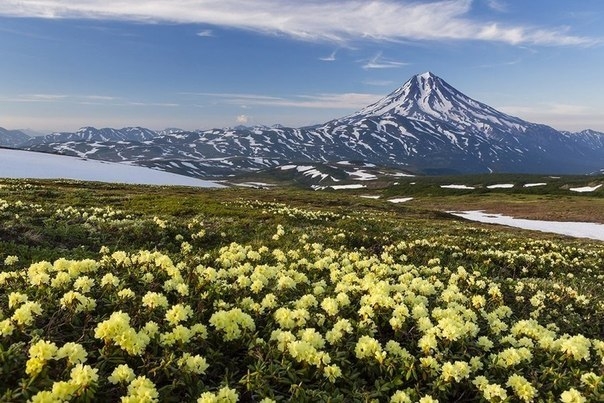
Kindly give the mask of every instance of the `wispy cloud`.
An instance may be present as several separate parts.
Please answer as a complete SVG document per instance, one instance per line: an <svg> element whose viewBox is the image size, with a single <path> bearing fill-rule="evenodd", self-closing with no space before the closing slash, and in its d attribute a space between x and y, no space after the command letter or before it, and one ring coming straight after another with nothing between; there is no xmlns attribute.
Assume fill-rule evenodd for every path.
<svg viewBox="0 0 604 403"><path fill-rule="evenodd" d="M91 0L75 2L71 0L3 0L0 4L0 15L19 17L113 19L149 22L195 23L250 30L267 33L278 33L302 40L345 42L362 39L397 41L406 40L476 40L502 42L513 44L562 45L577 45L584 46L602 42L602 38L597 38L573 35L567 27L535 27L531 25L486 22L470 17L473 0L443 0L422 2L406 0L335 0L326 2L317 0L300 1L282 0L179 0L126 1L104 0ZM501 1L490 1L491 7L501 7Z"/></svg>
<svg viewBox="0 0 604 403"><path fill-rule="evenodd" d="M62 103L84 105L126 106L152 106L173 107L180 105L175 103L154 102L133 100L129 100L118 97L102 95L81 95L59 94L19 94L21 95L6 97L0 97L0 102L31 103Z"/></svg>
<svg viewBox="0 0 604 403"><path fill-rule="evenodd" d="M244 94L205 94L221 99L221 103L250 107L257 106L286 107L328 109L355 109L364 107L379 100L384 95L363 93L341 93L339 94L327 93L311 95L297 95L290 97L274 97L262 95Z"/></svg>
<svg viewBox="0 0 604 403"><path fill-rule="evenodd" d="M489 8L495 11L500 12L506 12L508 11L508 7L507 3L501 0L487 0L487 4Z"/></svg>
<svg viewBox="0 0 604 403"><path fill-rule="evenodd" d="M336 60L336 56L337 50L334 50L329 56L325 57L318 58L320 59L318 60L330 62Z"/></svg>
<svg viewBox="0 0 604 403"><path fill-rule="evenodd" d="M394 61L383 58L382 53L380 52L369 60L365 60L362 69L378 69L399 68L408 65L409 63L397 61Z"/></svg>
<svg viewBox="0 0 604 403"><path fill-rule="evenodd" d="M214 35L213 31L209 29L207 29L202 31L201 31L196 34L197 36L202 37L213 37Z"/></svg>
<svg viewBox="0 0 604 403"><path fill-rule="evenodd" d="M363 84L373 86L390 86L394 84L395 83L391 80L366 80L362 82Z"/></svg>
<svg viewBox="0 0 604 403"><path fill-rule="evenodd" d="M510 66L518 64L522 62L522 59L518 58L510 61L500 62L498 63L482 64L475 67L479 68L490 68L506 66Z"/></svg>
<svg viewBox="0 0 604 403"><path fill-rule="evenodd" d="M69 97L68 95L58 94L27 94L22 96L22 98L26 99L30 99L34 101L53 101L65 99Z"/></svg>

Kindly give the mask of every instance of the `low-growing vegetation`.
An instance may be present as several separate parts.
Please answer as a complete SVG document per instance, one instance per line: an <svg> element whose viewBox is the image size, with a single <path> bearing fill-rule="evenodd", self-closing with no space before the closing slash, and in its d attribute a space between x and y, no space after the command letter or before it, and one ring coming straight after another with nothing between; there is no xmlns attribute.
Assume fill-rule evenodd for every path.
<svg viewBox="0 0 604 403"><path fill-rule="evenodd" d="M286 401L468 402L541 401L583 402L604 400L604 263L603 244L509 230L499 230L455 219L445 214L338 195L290 190L207 190L130 187L73 183L9 181L0 186L0 401L58 402L63 401L183 402Z"/></svg>

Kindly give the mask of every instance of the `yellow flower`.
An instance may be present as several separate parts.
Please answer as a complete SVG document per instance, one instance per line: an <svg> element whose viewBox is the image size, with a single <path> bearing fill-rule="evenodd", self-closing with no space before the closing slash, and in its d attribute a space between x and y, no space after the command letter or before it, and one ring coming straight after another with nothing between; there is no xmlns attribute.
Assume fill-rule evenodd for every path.
<svg viewBox="0 0 604 403"><path fill-rule="evenodd" d="M145 325L142 330L145 334L151 338L155 337L155 336L159 331L159 326L156 322L152 321L148 321Z"/></svg>
<svg viewBox="0 0 604 403"><path fill-rule="evenodd" d="M2 321L0 321L0 336L10 336L14 332L15 328L10 319L6 319Z"/></svg>
<svg viewBox="0 0 604 403"><path fill-rule="evenodd" d="M107 378L110 383L115 384L123 382L131 382L135 377L134 371L126 364L121 364L114 369L111 375Z"/></svg>
<svg viewBox="0 0 604 403"><path fill-rule="evenodd" d="M223 387L215 394L211 392L205 392L198 398L197 403L236 403L238 400L238 395L235 389L231 389L227 387Z"/></svg>
<svg viewBox="0 0 604 403"><path fill-rule="evenodd" d="M190 306L185 304L176 304L171 307L165 314L165 318L172 326L176 326L179 323L187 319L192 316L193 312Z"/></svg>
<svg viewBox="0 0 604 403"><path fill-rule="evenodd" d="M31 403L57 403L58 399L57 398L52 392L48 391L41 391L31 397Z"/></svg>
<svg viewBox="0 0 604 403"><path fill-rule="evenodd" d="M530 382L520 375L514 374L509 377L506 385L512 388L515 394L521 399L526 402L531 402L536 395L537 391Z"/></svg>
<svg viewBox="0 0 604 403"><path fill-rule="evenodd" d="M453 380L459 383L462 379L469 378L470 372L470 367L467 362L463 361L456 361L453 363L449 362L445 362L442 366L442 372L441 376L445 382L449 382Z"/></svg>
<svg viewBox="0 0 604 403"><path fill-rule="evenodd" d="M243 330L255 331L255 323L252 317L238 308L235 308L228 311L221 310L216 312L211 316L209 321L212 326L225 333L224 340L228 341L236 339L240 337Z"/></svg>
<svg viewBox="0 0 604 403"><path fill-rule="evenodd" d="M29 357L30 357L26 363L26 373L33 376L37 375L42 369L45 365L47 361L54 358L56 353L58 349L55 343L42 340L40 340L34 344L30 346L29 351Z"/></svg>
<svg viewBox="0 0 604 403"><path fill-rule="evenodd" d="M235 389L232 389L227 387L223 387L218 391L217 396L218 402L223 403L234 403L238 401L238 395Z"/></svg>
<svg viewBox="0 0 604 403"><path fill-rule="evenodd" d="M70 383L77 386L79 390L80 389L84 389L93 384L97 383L98 379L98 369L92 367L88 365L78 364L71 370L70 377L71 375Z"/></svg>
<svg viewBox="0 0 604 403"><path fill-rule="evenodd" d="M408 394L402 391L397 391L391 396L390 403L411 403L412 401Z"/></svg>
<svg viewBox="0 0 604 403"><path fill-rule="evenodd" d="M424 353L427 354L432 350L436 350L438 345L437 340L434 334L430 333L428 333L421 337L418 342L418 347L421 348Z"/></svg>
<svg viewBox="0 0 604 403"><path fill-rule="evenodd" d="M28 301L15 310L11 318L15 322L19 325L24 325L28 326L32 324L34 320L34 315L41 315L42 311L41 305L37 302Z"/></svg>
<svg viewBox="0 0 604 403"><path fill-rule="evenodd" d="M207 362L205 358L199 355L192 356L192 355L188 353L184 353L182 357L178 361L178 365L182 367L187 371L196 374L205 374L205 371L209 368L209 364Z"/></svg>
<svg viewBox="0 0 604 403"><path fill-rule="evenodd" d="M361 336L358 341L355 347L355 353L356 357L360 359L369 358L374 358L381 363L385 357L385 352L383 352L382 348L379 342L375 339L369 336Z"/></svg>
<svg viewBox="0 0 604 403"><path fill-rule="evenodd" d="M580 379L582 384L589 388L596 388L601 381L602 381L603 377L599 376L592 372L588 372L588 373L583 374Z"/></svg>
<svg viewBox="0 0 604 403"><path fill-rule="evenodd" d="M325 338L330 344L335 345L341 340L345 333L352 333L353 329L351 324L348 319L340 319L334 325L332 329L326 332Z"/></svg>
<svg viewBox="0 0 604 403"><path fill-rule="evenodd" d="M167 298L163 294L149 291L142 298L142 302L143 306L153 309L158 307L165 308L169 306Z"/></svg>
<svg viewBox="0 0 604 403"><path fill-rule="evenodd" d="M327 297L326 296L321 303L321 307L328 315L333 316L337 314L339 310L339 306L338 302L335 298Z"/></svg>
<svg viewBox="0 0 604 403"><path fill-rule="evenodd" d="M80 276L75 280L73 284L73 288L82 292L82 293L86 293L89 292L94 284L94 280L90 278L87 276Z"/></svg>
<svg viewBox="0 0 604 403"><path fill-rule="evenodd" d="M69 342L58 349L56 355L56 359L67 358L70 365L80 364L86 361L87 353L83 346L77 343Z"/></svg>
<svg viewBox="0 0 604 403"><path fill-rule="evenodd" d="M325 366L323 369L323 375L332 383L334 383L337 378L341 377L342 373L340 368L336 365L335 364L333 365Z"/></svg>
<svg viewBox="0 0 604 403"><path fill-rule="evenodd" d="M10 255L6 257L4 263L6 266L10 266L13 265L19 261L19 259L18 257L13 255Z"/></svg>
<svg viewBox="0 0 604 403"><path fill-rule="evenodd" d="M495 365L503 367L510 367L518 364L524 361L531 361L533 356L530 350L526 347L516 348L511 347L496 354L492 355Z"/></svg>
<svg viewBox="0 0 604 403"><path fill-rule="evenodd" d="M321 334L313 328L308 328L299 331L298 334L299 339L307 342L317 349L324 348L325 342Z"/></svg>
<svg viewBox="0 0 604 403"><path fill-rule="evenodd" d="M51 281L51 287L54 288L60 288L65 286L70 283L72 279L69 273L67 272L57 272L55 276Z"/></svg>
<svg viewBox="0 0 604 403"><path fill-rule="evenodd" d="M155 384L146 377L144 376L139 376L130 382L128 389L128 395L126 398L122 398L122 402L138 403L145 402L153 403L158 401L159 394L156 389Z"/></svg>
<svg viewBox="0 0 604 403"><path fill-rule="evenodd" d="M13 308L18 305L20 304L28 301L28 295L17 292L12 292L9 294L8 301L8 306L9 308Z"/></svg>
<svg viewBox="0 0 604 403"><path fill-rule="evenodd" d="M484 398L489 402L504 402L507 398L507 394L505 390L500 385L496 384L487 384L482 391Z"/></svg>
<svg viewBox="0 0 604 403"><path fill-rule="evenodd" d="M71 382L62 381L58 381L53 384L52 389L52 394L55 399L62 402L71 400L78 390L78 386Z"/></svg>
<svg viewBox="0 0 604 403"><path fill-rule="evenodd" d="M117 293L118 297L125 299L129 299L134 298L136 294L129 288L124 288Z"/></svg>
<svg viewBox="0 0 604 403"><path fill-rule="evenodd" d="M560 399L562 403L583 403L587 402L587 400L580 392L573 388L571 388L561 394Z"/></svg>
<svg viewBox="0 0 604 403"><path fill-rule="evenodd" d="M100 283L102 287L118 287L120 283L120 279L118 277L111 273L107 273L101 278L101 282Z"/></svg>
<svg viewBox="0 0 604 403"><path fill-rule="evenodd" d="M559 340L554 344L559 345L559 350L576 360L588 360L590 356L590 351L591 343L589 339L582 335L576 335L578 336L566 337Z"/></svg>

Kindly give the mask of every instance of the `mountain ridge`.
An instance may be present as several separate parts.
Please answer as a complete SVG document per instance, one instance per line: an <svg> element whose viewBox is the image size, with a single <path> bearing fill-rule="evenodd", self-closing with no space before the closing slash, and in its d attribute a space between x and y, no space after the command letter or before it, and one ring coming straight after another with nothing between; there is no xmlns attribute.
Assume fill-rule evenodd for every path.
<svg viewBox="0 0 604 403"><path fill-rule="evenodd" d="M291 163L327 163L345 160L351 160L422 173L455 173L508 172L541 173L586 173L600 171L604 165L604 133L588 130L576 133L559 131L546 125L526 121L499 111L462 93L431 72L414 75L400 87L376 102L349 115L318 125L300 128L256 126L191 131L172 129L157 132L139 127L118 129L85 127L74 133L59 133L33 138L19 146L24 149L60 153L110 161L124 161L197 177L228 175L244 172L252 172Z"/></svg>

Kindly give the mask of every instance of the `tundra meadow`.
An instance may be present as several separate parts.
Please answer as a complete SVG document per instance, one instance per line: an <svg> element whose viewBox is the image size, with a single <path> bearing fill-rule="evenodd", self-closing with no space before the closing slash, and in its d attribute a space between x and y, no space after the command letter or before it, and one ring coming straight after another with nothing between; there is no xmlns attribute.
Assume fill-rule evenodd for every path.
<svg viewBox="0 0 604 403"><path fill-rule="evenodd" d="M602 243L489 227L452 218L446 214L335 194L284 190L206 190L88 184L75 182L3 181L0 188L0 400L4 402L274 402L278 401L383 402L577 402L604 401L604 248Z"/></svg>

